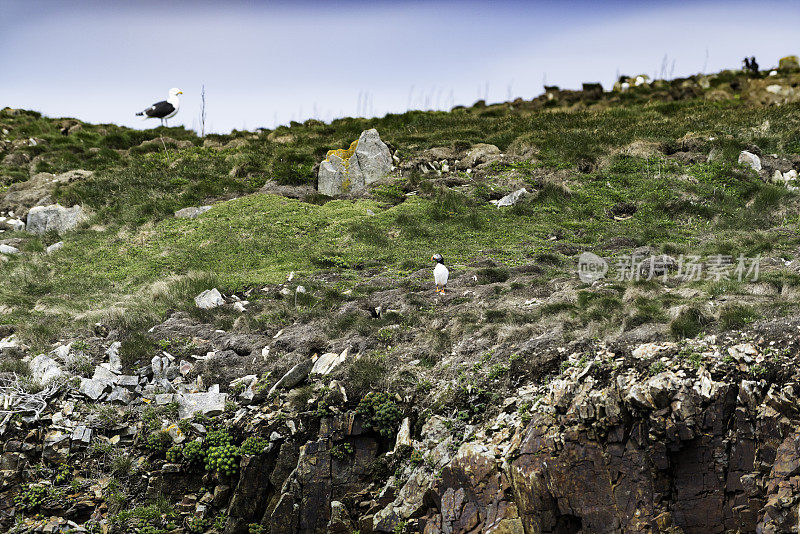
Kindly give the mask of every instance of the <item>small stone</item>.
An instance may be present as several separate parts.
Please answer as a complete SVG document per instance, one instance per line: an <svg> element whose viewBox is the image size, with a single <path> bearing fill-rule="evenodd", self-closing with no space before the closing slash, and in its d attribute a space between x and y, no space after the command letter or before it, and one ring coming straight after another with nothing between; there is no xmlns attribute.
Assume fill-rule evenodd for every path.
<svg viewBox="0 0 800 534"><path fill-rule="evenodd" d="M92 435L92 429L87 427L83 425L78 425L75 429L72 434L71 438L73 442L79 442L84 445L88 445L90 443Z"/></svg>
<svg viewBox="0 0 800 534"><path fill-rule="evenodd" d="M124 387L130 390L135 390L139 383L139 378L134 375L121 375L117 377L116 383L120 386Z"/></svg>
<svg viewBox="0 0 800 534"><path fill-rule="evenodd" d="M342 363L347 359L348 349L345 349L341 354L331 353L325 353L316 360L309 374L315 374L324 376L329 374Z"/></svg>
<svg viewBox="0 0 800 534"><path fill-rule="evenodd" d="M121 346L121 342L117 341L113 342L106 352L109 359L110 370L113 372L118 374L122 372L122 366L121 359L119 354L119 350Z"/></svg>
<svg viewBox="0 0 800 534"><path fill-rule="evenodd" d="M175 212L174 215L177 218L182 218L193 219L204 213L212 208L214 206L208 205L197 207L189 207L181 209Z"/></svg>
<svg viewBox="0 0 800 534"><path fill-rule="evenodd" d="M108 396L106 400L108 402L114 403L118 403L123 405L127 405L131 403L134 398L132 394L128 389L120 387L114 387L112 391Z"/></svg>
<svg viewBox="0 0 800 534"><path fill-rule="evenodd" d="M503 207L512 206L516 204L524 195L528 194L527 189L521 188L505 196L499 200L496 204L498 208Z"/></svg>
<svg viewBox="0 0 800 534"><path fill-rule="evenodd" d="M0 244L0 254L11 255L16 255L20 254L20 250L18 248L8 245L4 244Z"/></svg>
<svg viewBox="0 0 800 534"><path fill-rule="evenodd" d="M270 397L278 388L292 388L305 380L308 376L314 366L314 363L312 359L308 358L298 363L291 369L277 382L273 385L268 394Z"/></svg>
<svg viewBox="0 0 800 534"><path fill-rule="evenodd" d="M758 172L762 169L761 160L757 155L747 151L742 151L739 156L738 163L743 164L749 166L753 169Z"/></svg>
<svg viewBox="0 0 800 534"><path fill-rule="evenodd" d="M410 421L408 417L405 417L402 422L396 438L396 442L394 450L397 451L399 447L404 446L412 446L410 425Z"/></svg>
<svg viewBox="0 0 800 534"><path fill-rule="evenodd" d="M203 309L212 309L223 305L225 302L217 288L204 291L195 297L195 302L198 308Z"/></svg>
<svg viewBox="0 0 800 534"><path fill-rule="evenodd" d="M156 394L155 399L156 405L161 406L169 404L174 401L175 394L168 393L166 394Z"/></svg>
<svg viewBox="0 0 800 534"><path fill-rule="evenodd" d="M112 384L117 382L118 376L110 371L110 370L103 366L96 366L94 373L92 378L96 380L107 382Z"/></svg>
<svg viewBox="0 0 800 534"><path fill-rule="evenodd" d="M185 376L193 370L194 366L192 363L185 360L180 360L179 367L178 366L179 373L183 376Z"/></svg>
<svg viewBox="0 0 800 534"><path fill-rule="evenodd" d="M60 250L64 245L64 241L60 241L58 242L48 246L46 249L46 253L51 254L56 252Z"/></svg>

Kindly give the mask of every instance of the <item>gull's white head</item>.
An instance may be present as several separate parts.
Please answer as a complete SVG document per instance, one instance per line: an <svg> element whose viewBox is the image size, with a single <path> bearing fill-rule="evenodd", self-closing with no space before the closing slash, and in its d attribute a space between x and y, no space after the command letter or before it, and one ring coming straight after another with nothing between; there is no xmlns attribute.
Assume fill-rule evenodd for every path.
<svg viewBox="0 0 800 534"><path fill-rule="evenodd" d="M183 93L180 89L176 88L172 88L169 92L169 97L174 97Z"/></svg>

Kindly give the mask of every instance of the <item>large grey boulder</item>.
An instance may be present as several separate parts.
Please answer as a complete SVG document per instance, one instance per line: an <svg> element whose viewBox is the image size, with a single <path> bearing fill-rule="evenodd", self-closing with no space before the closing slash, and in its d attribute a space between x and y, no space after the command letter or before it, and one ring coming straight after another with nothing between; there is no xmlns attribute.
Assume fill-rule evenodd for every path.
<svg viewBox="0 0 800 534"><path fill-rule="evenodd" d="M106 392L106 390L111 388L111 383L107 381L90 378L81 378L81 382L79 386L79 391L91 400L96 401Z"/></svg>
<svg viewBox="0 0 800 534"><path fill-rule="evenodd" d="M337 151L339 154L331 154L321 163L318 174L318 193L330 196L335 196L363 191L365 187L389 175L392 169L392 160L391 153L387 145L381 141L379 134L375 128L362 132L354 148L352 155L348 155L346 151Z"/></svg>
<svg viewBox="0 0 800 534"><path fill-rule="evenodd" d="M35 234L43 234L49 231L54 231L60 233L74 229L82 222L88 219L88 217L81 206L77 205L71 208L66 208L58 204L46 206L36 206L30 209L27 216L26 228L28 232Z"/></svg>

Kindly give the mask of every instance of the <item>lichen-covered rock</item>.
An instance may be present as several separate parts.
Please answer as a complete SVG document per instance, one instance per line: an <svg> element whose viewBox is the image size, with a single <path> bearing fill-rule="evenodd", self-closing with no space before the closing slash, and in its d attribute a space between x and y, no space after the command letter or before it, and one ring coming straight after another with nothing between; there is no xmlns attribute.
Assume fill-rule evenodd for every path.
<svg viewBox="0 0 800 534"><path fill-rule="evenodd" d="M388 146L382 142L376 129L363 131L358 140L352 143L349 149L335 150L329 152L325 160L320 164L317 189L319 193L330 196L338 196L363 191L365 187L389 175L392 169L392 157Z"/></svg>

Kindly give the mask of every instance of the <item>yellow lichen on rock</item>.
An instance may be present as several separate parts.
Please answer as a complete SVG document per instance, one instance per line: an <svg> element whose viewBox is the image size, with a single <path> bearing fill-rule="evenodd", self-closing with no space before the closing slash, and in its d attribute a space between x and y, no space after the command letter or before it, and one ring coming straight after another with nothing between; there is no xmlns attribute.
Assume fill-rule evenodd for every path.
<svg viewBox="0 0 800 534"><path fill-rule="evenodd" d="M326 161L330 161L330 156L334 155L342 159L346 170L349 166L349 160L354 154L358 144L358 140L353 141L348 149L341 149L329 150L326 155Z"/></svg>

